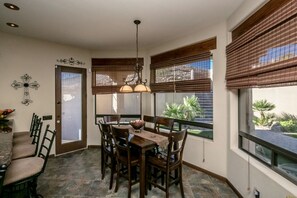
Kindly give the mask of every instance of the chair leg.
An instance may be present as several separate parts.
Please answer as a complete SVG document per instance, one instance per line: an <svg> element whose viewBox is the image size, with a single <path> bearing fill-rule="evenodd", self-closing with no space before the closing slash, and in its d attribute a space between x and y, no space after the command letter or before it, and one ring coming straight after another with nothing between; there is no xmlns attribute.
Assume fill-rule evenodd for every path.
<svg viewBox="0 0 297 198"><path fill-rule="evenodd" d="M105 160L104 151L102 151L101 156L102 154L101 160L102 160L101 164L101 168L102 180L104 179L105 175Z"/></svg>
<svg viewBox="0 0 297 198"><path fill-rule="evenodd" d="M147 185L149 190L153 189L152 188L151 182L152 178L152 171L151 166L148 166L148 170L147 168L148 172L148 180Z"/></svg>
<svg viewBox="0 0 297 198"><path fill-rule="evenodd" d="M182 198L186 197L184 195L183 183L182 178L182 166L180 166L179 169L179 179L181 194Z"/></svg>
<svg viewBox="0 0 297 198"><path fill-rule="evenodd" d="M166 198L169 198L169 183L170 173L171 172L167 171L166 176L166 182L165 180L166 184L166 188L165 186L166 190Z"/></svg>
<svg viewBox="0 0 297 198"><path fill-rule="evenodd" d="M117 166L116 164L117 169L116 167L117 171L117 175L116 182L115 192L119 191L118 190L119 182L120 172L120 168L121 164L117 161Z"/></svg>
<svg viewBox="0 0 297 198"><path fill-rule="evenodd" d="M31 193L30 193L33 197L37 197L37 178L34 178L32 182L30 182L30 189Z"/></svg>
<svg viewBox="0 0 297 198"><path fill-rule="evenodd" d="M132 181L131 169L130 165L128 165L128 198L131 198L131 190L132 182L131 179Z"/></svg>
<svg viewBox="0 0 297 198"><path fill-rule="evenodd" d="M104 152L102 144L101 147L101 169L102 181L104 179L103 177L103 173L104 159ZM102 138L101 141L102 143Z"/></svg>
<svg viewBox="0 0 297 198"><path fill-rule="evenodd" d="M115 163L114 159L111 159L111 169L110 184L109 189L112 189L113 183L113 178L115 167Z"/></svg>

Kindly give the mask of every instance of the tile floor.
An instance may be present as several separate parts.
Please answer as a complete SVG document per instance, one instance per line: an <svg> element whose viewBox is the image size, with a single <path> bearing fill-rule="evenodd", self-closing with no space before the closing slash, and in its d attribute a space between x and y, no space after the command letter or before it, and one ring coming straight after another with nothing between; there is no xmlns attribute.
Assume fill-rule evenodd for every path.
<svg viewBox="0 0 297 198"><path fill-rule="evenodd" d="M91 148L86 150L51 158L49 160L45 172L39 177L38 184L38 193L42 194L45 198L99 198L103 197L120 198L126 198L128 190L127 186L128 183L125 179L120 182L118 193L114 193L115 181L112 190L108 190L110 174L109 169L107 169L105 180L101 180L101 176L100 149L95 148ZM183 168L183 178L185 197L190 198L232 198L238 197L227 184L219 180L201 172L192 169L184 165ZM165 197L165 193L157 188L153 188L146 197L153 198ZM176 198L181 197L179 187L174 185L170 189L170 197ZM132 198L139 198L139 192L138 183L132 187Z"/></svg>

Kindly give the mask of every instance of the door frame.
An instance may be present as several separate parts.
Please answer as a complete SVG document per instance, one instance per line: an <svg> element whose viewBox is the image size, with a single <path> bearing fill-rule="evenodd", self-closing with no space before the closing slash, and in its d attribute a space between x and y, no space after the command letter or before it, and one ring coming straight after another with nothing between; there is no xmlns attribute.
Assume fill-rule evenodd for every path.
<svg viewBox="0 0 297 198"><path fill-rule="evenodd" d="M87 78L86 74L87 69L85 68L69 67L68 66L56 65L55 68L55 125L57 133L56 136L56 154L61 154L77 150L86 148L87 146L87 90L86 92ZM69 72L82 74L82 116L82 137L81 141L76 141L62 144L61 117L62 112L61 93L61 73L63 72Z"/></svg>

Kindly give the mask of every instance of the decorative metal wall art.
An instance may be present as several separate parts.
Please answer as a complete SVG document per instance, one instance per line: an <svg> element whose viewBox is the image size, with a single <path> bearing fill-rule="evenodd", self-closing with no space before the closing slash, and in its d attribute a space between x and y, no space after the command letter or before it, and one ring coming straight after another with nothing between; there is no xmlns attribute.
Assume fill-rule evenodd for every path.
<svg viewBox="0 0 297 198"><path fill-rule="evenodd" d="M20 88L24 88L24 90L23 101L21 103L27 106L34 101L30 99L29 88L31 88L37 90L40 86L37 82L37 81L30 83L30 80L33 78L27 74L26 74L22 76L21 75L22 82L17 82L15 79L11 85L12 87L16 89Z"/></svg>
<svg viewBox="0 0 297 198"><path fill-rule="evenodd" d="M72 58L66 59L57 59L57 62L66 64L75 65L85 65L85 63L81 61L77 60L75 60L75 59L71 57Z"/></svg>

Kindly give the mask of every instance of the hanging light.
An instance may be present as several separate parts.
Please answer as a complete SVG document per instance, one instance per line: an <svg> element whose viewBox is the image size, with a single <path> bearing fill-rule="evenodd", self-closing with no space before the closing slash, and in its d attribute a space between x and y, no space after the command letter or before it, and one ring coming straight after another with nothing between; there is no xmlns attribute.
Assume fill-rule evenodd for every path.
<svg viewBox="0 0 297 198"><path fill-rule="evenodd" d="M135 92L151 92L151 89L146 85L147 81L147 79L144 80L146 81L142 81L142 72L143 68L142 65L139 64L138 57L138 25L142 22L139 20L135 20L134 22L136 25L136 59L135 72L133 78L130 80L126 80L124 85L120 88L120 92L126 93ZM135 80L135 79L137 76L136 85L134 89L129 85L127 84Z"/></svg>

